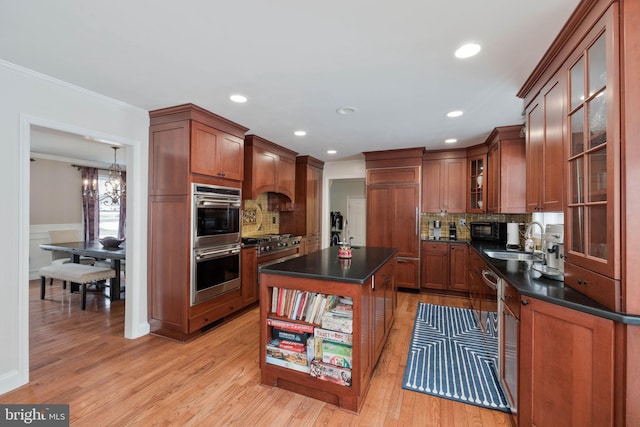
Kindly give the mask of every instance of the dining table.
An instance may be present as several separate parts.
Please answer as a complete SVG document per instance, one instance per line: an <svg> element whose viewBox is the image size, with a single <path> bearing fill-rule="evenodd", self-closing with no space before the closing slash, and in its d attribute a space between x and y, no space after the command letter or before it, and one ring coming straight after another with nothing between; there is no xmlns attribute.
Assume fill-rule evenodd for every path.
<svg viewBox="0 0 640 427"><path fill-rule="evenodd" d="M126 250L124 243L115 248L109 247L104 247L100 241L96 240L94 241L87 241L69 242L40 244L41 249L49 251L56 251L69 253L71 262L78 263L81 256L93 257L97 259L107 259L111 261L112 268L114 269L116 274L111 284L110 300L120 300L121 286L121 269L122 261L125 260Z"/></svg>

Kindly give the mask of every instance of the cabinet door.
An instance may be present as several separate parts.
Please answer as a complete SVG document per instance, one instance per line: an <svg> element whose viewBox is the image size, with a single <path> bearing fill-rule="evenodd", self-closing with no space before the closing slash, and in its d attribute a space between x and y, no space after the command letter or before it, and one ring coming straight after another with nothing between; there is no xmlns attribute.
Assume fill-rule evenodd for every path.
<svg viewBox="0 0 640 427"><path fill-rule="evenodd" d="M253 147L253 166L252 177L256 195L267 192L272 192L276 190L276 184L277 178L276 171L278 161L278 157L274 154L259 147Z"/></svg>
<svg viewBox="0 0 640 427"><path fill-rule="evenodd" d="M222 132L219 137L216 154L217 174L222 177L233 180L242 181L244 176L244 140L240 138Z"/></svg>
<svg viewBox="0 0 640 427"><path fill-rule="evenodd" d="M149 163L149 195L185 195L190 193L188 164L189 150L189 120L150 126Z"/></svg>
<svg viewBox="0 0 640 427"><path fill-rule="evenodd" d="M501 349L502 353L498 358L502 363L500 370L501 381L506 393L506 395L513 413L517 414L518 396L518 350L520 321L505 304L502 314L502 340L503 344Z"/></svg>
<svg viewBox="0 0 640 427"><path fill-rule="evenodd" d="M392 219L392 247L398 248L397 257L415 258L419 257L420 234L419 223L419 184L401 184L393 186L393 198L382 207L388 209L390 201L393 207L394 215Z"/></svg>
<svg viewBox="0 0 640 427"><path fill-rule="evenodd" d="M307 228L306 226L307 235L320 236L321 232L321 221L322 211L321 207L322 203L322 170L311 166L306 167L308 171L307 180L306 214Z"/></svg>
<svg viewBox="0 0 640 427"><path fill-rule="evenodd" d="M486 155L482 155L473 157L468 160L467 191L468 195L467 200L467 212L472 213L485 213L487 208L485 201L486 197L486 179L485 168L487 160L486 159Z"/></svg>
<svg viewBox="0 0 640 427"><path fill-rule="evenodd" d="M468 291L469 287L467 283L467 262L468 258L467 253L469 247L465 244L452 244L449 245L450 260L449 277L449 286L451 290L464 291Z"/></svg>
<svg viewBox="0 0 640 427"><path fill-rule="evenodd" d="M569 59L569 93L567 122L569 135L567 159L567 210L565 216L565 261L614 279L620 279L620 233L620 124L619 113L616 103L611 101L618 92L617 53L613 22L615 7L611 7L589 34L574 56Z"/></svg>
<svg viewBox="0 0 640 427"><path fill-rule="evenodd" d="M544 131L544 115L542 102L539 98L543 95L539 95L538 99L534 102L533 106L527 113L526 162L527 160L526 175L526 202L527 212L537 212L541 210L541 203L540 199L541 191L541 177L544 172L542 158L543 153Z"/></svg>
<svg viewBox="0 0 640 427"><path fill-rule="evenodd" d="M466 191L466 158L458 158L456 159L448 159L443 161L444 185L441 190L443 193L443 208L446 213L464 213L466 209L466 203L465 199Z"/></svg>
<svg viewBox="0 0 640 427"><path fill-rule="evenodd" d="M291 158L284 156L279 156L277 164L277 192L281 193L289 197L293 203L295 200L295 158Z"/></svg>
<svg viewBox="0 0 640 427"><path fill-rule="evenodd" d="M216 163L218 141L221 136L221 132L192 120L191 127L191 172L209 176L219 176L220 172L217 170Z"/></svg>
<svg viewBox="0 0 640 427"><path fill-rule="evenodd" d="M564 208L564 151L565 117L566 78L564 74L542 89L544 96L544 146L543 151L544 167L542 175L543 181L541 189L542 193L541 198L542 210L548 212L562 212Z"/></svg>
<svg viewBox="0 0 640 427"><path fill-rule="evenodd" d="M614 326L613 321L523 296L521 311L521 330L519 420L519 425L528 426L608 426L613 425L613 367Z"/></svg>
<svg viewBox="0 0 640 427"><path fill-rule="evenodd" d="M258 291L259 293L257 278L257 252L256 248L243 248L241 252L241 267L242 271L241 284L241 293L244 306L250 304L258 300Z"/></svg>
<svg viewBox="0 0 640 427"><path fill-rule="evenodd" d="M422 212L434 212L439 213L442 208L442 194L441 189L444 184L442 181L442 170L443 166L440 160L423 161L423 169L422 173L423 177L422 182Z"/></svg>
<svg viewBox="0 0 640 427"><path fill-rule="evenodd" d="M421 257L422 261L421 284L421 288L428 289L434 289L447 290L449 281L449 248L447 243L429 242L424 242L422 248L423 249Z"/></svg>
<svg viewBox="0 0 640 427"><path fill-rule="evenodd" d="M420 261L416 259L397 258L396 276L397 286L403 288L416 289L420 288L419 274L420 266Z"/></svg>
<svg viewBox="0 0 640 427"><path fill-rule="evenodd" d="M394 191L393 187L384 185L385 186L367 186L367 197L366 201L367 205L367 245L375 247L392 247L392 228L394 223L393 200Z"/></svg>
<svg viewBox="0 0 640 427"><path fill-rule="evenodd" d="M487 186L487 212L492 213L500 212L501 163L500 142L498 142L491 146L487 155L488 179L486 184Z"/></svg>

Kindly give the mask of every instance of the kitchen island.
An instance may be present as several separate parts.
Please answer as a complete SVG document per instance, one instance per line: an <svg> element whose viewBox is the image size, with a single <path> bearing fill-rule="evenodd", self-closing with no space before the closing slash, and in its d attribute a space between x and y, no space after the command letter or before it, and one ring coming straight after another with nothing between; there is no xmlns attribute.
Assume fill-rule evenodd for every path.
<svg viewBox="0 0 640 427"><path fill-rule="evenodd" d="M369 387L372 375L389 333L395 314L397 301L395 249L370 247L353 248L351 258L338 258L338 247L330 248L260 269L260 363L262 384L278 387L334 404L348 411L359 412ZM350 311L331 324L331 315L312 315L315 310L303 301L314 301L320 298L338 301ZM274 338L288 334L307 346L304 356L284 349L273 349ZM331 335L345 355L339 363L328 357L327 349L336 345L326 335Z"/></svg>

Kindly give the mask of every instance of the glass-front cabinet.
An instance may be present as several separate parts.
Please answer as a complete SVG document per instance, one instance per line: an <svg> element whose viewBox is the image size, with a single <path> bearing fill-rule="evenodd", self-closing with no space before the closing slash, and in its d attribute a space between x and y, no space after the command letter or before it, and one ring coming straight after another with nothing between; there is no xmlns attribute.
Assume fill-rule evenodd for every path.
<svg viewBox="0 0 640 427"><path fill-rule="evenodd" d="M613 16L611 8L568 62L568 139L567 144L568 176L566 224L566 242L567 262L614 279L620 279L619 251L620 167L619 113L617 105L617 50L613 34Z"/></svg>
<svg viewBox="0 0 640 427"><path fill-rule="evenodd" d="M486 178L485 167L487 160L486 154L468 158L468 187L467 212L472 213L482 213L486 212L487 207L485 203L486 187Z"/></svg>

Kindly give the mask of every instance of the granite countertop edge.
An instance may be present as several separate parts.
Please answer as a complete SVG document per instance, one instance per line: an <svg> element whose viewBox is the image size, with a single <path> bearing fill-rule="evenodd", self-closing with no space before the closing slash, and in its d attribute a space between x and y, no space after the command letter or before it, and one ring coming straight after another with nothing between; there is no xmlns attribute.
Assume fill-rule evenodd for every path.
<svg viewBox="0 0 640 427"><path fill-rule="evenodd" d="M397 254L397 249L393 248L361 247L352 250L352 259L339 259L337 255L339 248L334 246L280 263L259 268L259 273L274 274L296 277L340 282L360 285L365 284L374 273L380 269L383 265Z"/></svg>
<svg viewBox="0 0 640 427"><path fill-rule="evenodd" d="M567 286L563 282L540 277L530 269L527 262L517 261L503 261L490 258L483 251L484 249L493 250L505 250L504 244L472 241L468 243L498 275L516 289L520 294L604 318L629 325L640 325L640 316L612 311L603 305ZM512 268L517 265L517 269Z"/></svg>

